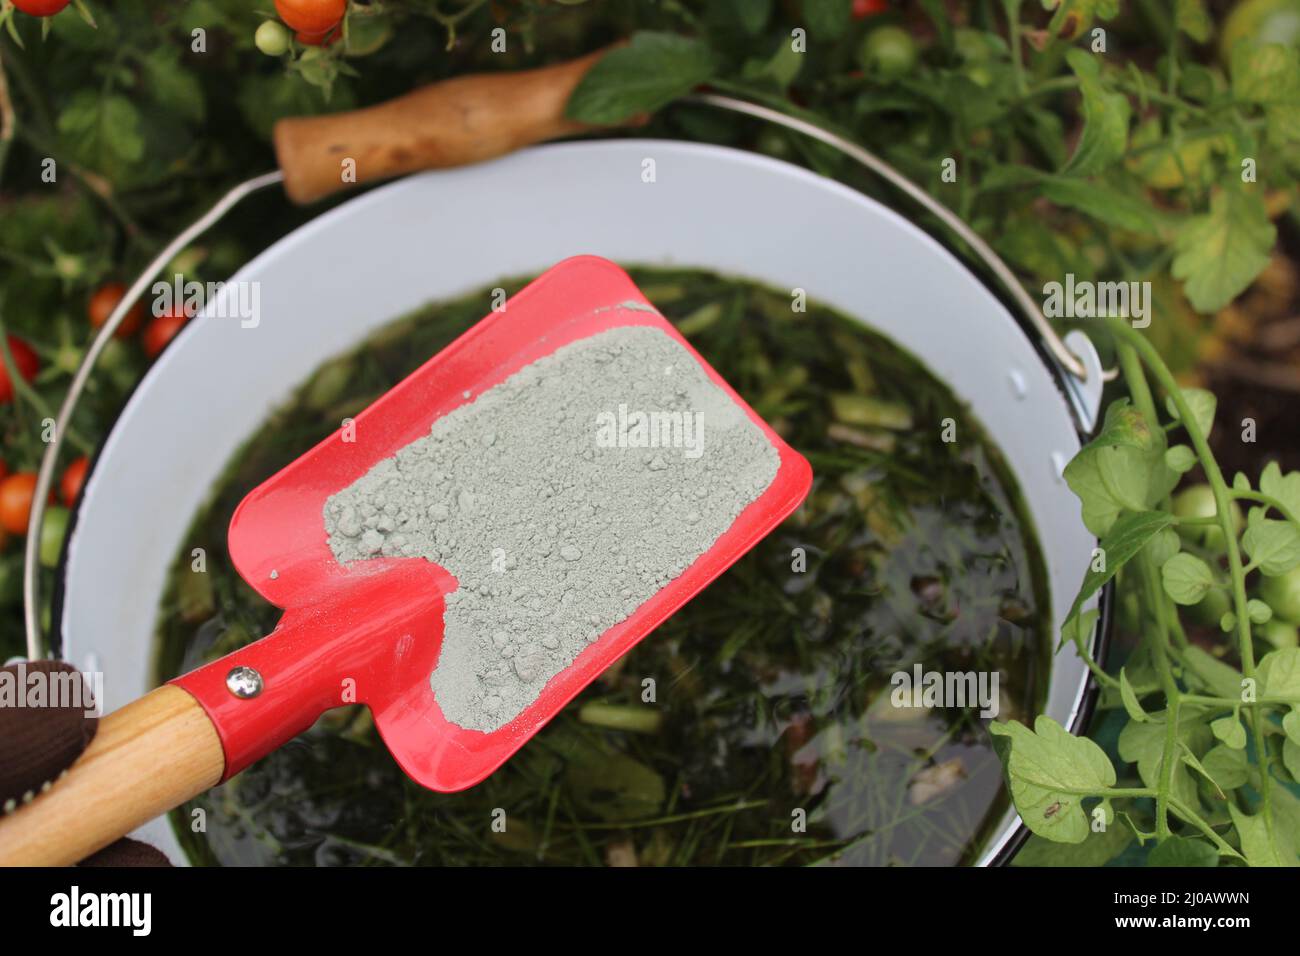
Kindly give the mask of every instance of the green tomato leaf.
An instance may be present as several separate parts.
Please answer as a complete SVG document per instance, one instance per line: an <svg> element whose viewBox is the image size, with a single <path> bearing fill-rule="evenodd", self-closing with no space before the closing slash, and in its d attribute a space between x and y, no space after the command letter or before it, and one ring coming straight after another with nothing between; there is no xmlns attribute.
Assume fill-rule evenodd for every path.
<svg viewBox="0 0 1300 956"><path fill-rule="evenodd" d="M1249 525L1242 536L1242 548L1266 576L1276 577L1286 573L1300 564L1300 528L1288 521L1264 519Z"/></svg>
<svg viewBox="0 0 1300 956"><path fill-rule="evenodd" d="M760 82L766 82L784 92L797 79L806 56L794 50L788 39L784 38L779 41L775 52L765 61L758 61L746 65L743 75L745 79Z"/></svg>
<svg viewBox="0 0 1300 956"><path fill-rule="evenodd" d="M1180 444L1170 447L1165 454L1165 464L1173 471L1181 475L1191 470L1197 464L1197 457L1195 453L1189 446Z"/></svg>
<svg viewBox="0 0 1300 956"><path fill-rule="evenodd" d="M1217 792L1219 799L1227 799L1224 789L1211 773L1206 769L1187 745L1179 740L1180 760L1189 767L1197 772L1213 786Z"/></svg>
<svg viewBox="0 0 1300 956"><path fill-rule="evenodd" d="M1083 34L1092 24L1095 18L1110 19L1118 14L1120 7L1119 0L1041 0L1044 10L1055 11L1048 25L1047 31L1050 35L1064 39L1074 39Z"/></svg>
<svg viewBox="0 0 1300 956"><path fill-rule="evenodd" d="M1219 744L1209 750L1202 761L1202 770L1220 789L1230 791L1245 785L1249 778L1249 764L1243 741L1243 747L1238 748L1225 744Z"/></svg>
<svg viewBox="0 0 1300 956"><path fill-rule="evenodd" d="M720 5L725 8L728 18L740 26L745 33L751 36L761 33L771 14L773 0L724 0ZM783 44L788 47L789 43Z"/></svg>
<svg viewBox="0 0 1300 956"><path fill-rule="evenodd" d="M1109 405L1101 432L1073 458L1064 471L1065 480L1081 501L1083 521L1088 529L1099 536L1105 536L1122 510L1146 511L1155 504L1154 498L1162 486L1158 480L1164 473L1163 455L1164 445L1163 436L1153 435L1143 416L1125 399L1119 399Z"/></svg>
<svg viewBox="0 0 1300 956"><path fill-rule="evenodd" d="M1285 715L1282 722L1284 731L1288 739L1297 744L1300 744L1300 705L1295 705Z"/></svg>
<svg viewBox="0 0 1300 956"><path fill-rule="evenodd" d="M1293 781L1300 783L1300 745L1289 736L1284 740L1282 753L1283 763Z"/></svg>
<svg viewBox="0 0 1300 956"><path fill-rule="evenodd" d="M1213 572L1203 559L1187 553L1179 553L1168 560L1161 569L1162 584L1166 593L1178 604L1188 606L1197 604L1214 584Z"/></svg>
<svg viewBox="0 0 1300 956"><path fill-rule="evenodd" d="M1157 533L1147 544L1143 550L1156 568L1160 568L1181 549L1181 540L1178 534L1170 528L1166 528Z"/></svg>
<svg viewBox="0 0 1300 956"><path fill-rule="evenodd" d="M1252 816L1237 808L1235 804L1229 803L1228 809L1240 841L1242 854L1251 866L1275 867L1296 865L1296 854L1289 835L1281 825L1275 825L1271 836L1263 814Z"/></svg>
<svg viewBox="0 0 1300 956"><path fill-rule="evenodd" d="M1213 27L1212 21L1206 8L1204 0L1176 0L1175 9L1175 26L1197 43L1203 43L1210 38Z"/></svg>
<svg viewBox="0 0 1300 956"><path fill-rule="evenodd" d="M1063 647L1068 643L1073 643L1082 650L1086 650L1088 646L1088 640L1091 636L1099 613L1098 609L1091 609L1067 618L1061 629L1061 640L1058 648Z"/></svg>
<svg viewBox="0 0 1300 956"><path fill-rule="evenodd" d="M1219 853L1214 846L1203 840L1175 835L1171 835L1157 845L1149 854L1146 863L1147 867L1214 867L1218 865Z"/></svg>
<svg viewBox="0 0 1300 956"><path fill-rule="evenodd" d="M1232 49L1229 63L1233 92L1238 100L1256 104L1263 109L1267 126L1267 138L1272 142L1281 143L1300 139L1300 63L1294 48L1283 44L1261 44L1248 39L1238 42Z"/></svg>
<svg viewBox="0 0 1300 956"><path fill-rule="evenodd" d="M1216 696L1239 700L1242 692L1242 675L1240 671L1220 660L1195 644L1186 649L1184 653L1190 672L1187 676Z"/></svg>
<svg viewBox="0 0 1300 956"><path fill-rule="evenodd" d="M1102 477L1098 466L1097 449L1090 446L1081 450L1065 467L1064 476L1070 488L1080 500L1082 521L1087 529L1101 538L1108 532L1120 514L1122 507L1114 498Z"/></svg>
<svg viewBox="0 0 1300 956"><path fill-rule="evenodd" d="M1300 648L1285 648L1269 652L1259 662L1256 673L1260 698L1293 702L1300 699Z"/></svg>
<svg viewBox="0 0 1300 956"><path fill-rule="evenodd" d="M1159 532L1169 527L1174 517L1166 512L1142 511L1126 513L1115 522L1099 544L1100 553L1090 565L1067 619L1077 616L1080 607L1108 581Z"/></svg>
<svg viewBox="0 0 1300 956"><path fill-rule="evenodd" d="M205 114L205 103L202 87L195 72L181 67L177 53L172 46L160 46L149 53L142 61L150 94L159 105L193 123L201 123Z"/></svg>
<svg viewBox="0 0 1300 956"><path fill-rule="evenodd" d="M1149 457L1136 449L1126 446L1107 446L1097 449L1097 468L1104 486L1115 503L1128 510L1139 511L1147 506L1153 476Z"/></svg>
<svg viewBox="0 0 1300 956"><path fill-rule="evenodd" d="M1017 722L992 723L989 727L996 750L1003 763L1015 807L1031 832L1056 842L1076 844L1084 841L1091 831L1082 803L1083 797L1102 794L1116 782L1115 770L1103 750L1090 739L1072 735L1047 715L1039 715L1032 730Z"/></svg>
<svg viewBox="0 0 1300 956"><path fill-rule="evenodd" d="M1104 830L1091 832L1082 842L1075 844L1059 843L1033 834L1012 860L1011 865L1015 867L1101 867L1121 854L1132 842L1134 833L1126 826L1109 826Z"/></svg>
<svg viewBox="0 0 1300 956"><path fill-rule="evenodd" d="M802 9L810 34L818 39L835 39L843 33L851 21L852 0L803 0Z"/></svg>
<svg viewBox="0 0 1300 956"><path fill-rule="evenodd" d="M599 60L584 76L570 97L565 112L570 119L595 125L616 124L641 113L654 112L706 80L714 73L715 63L711 50L704 41L674 34L642 31L635 34L628 45L614 50Z"/></svg>
<svg viewBox="0 0 1300 956"><path fill-rule="evenodd" d="M1062 177L1049 180L1042 186L1042 196L1057 205L1075 209L1105 224L1136 233L1152 235L1160 232L1161 218L1150 204L1138 196L1128 194L1097 181Z"/></svg>
<svg viewBox="0 0 1300 956"><path fill-rule="evenodd" d="M1234 714L1213 720L1210 725L1214 736L1230 749L1241 750L1246 746L1247 738L1245 729L1238 715Z"/></svg>
<svg viewBox="0 0 1300 956"><path fill-rule="evenodd" d="M143 157L145 149L140 114L130 99L119 94L101 98L95 91L81 90L72 99L60 114L57 121L59 131L72 145L73 152L80 161L97 170L115 170L123 163L135 163Z"/></svg>
<svg viewBox="0 0 1300 956"><path fill-rule="evenodd" d="M1149 719L1141 705L1135 692L1123 668L1120 670L1120 692L1123 705L1130 718L1135 721L1144 722Z"/></svg>
<svg viewBox="0 0 1300 956"><path fill-rule="evenodd" d="M1079 48L1072 48L1066 54L1067 62L1080 80L1084 128L1074 153L1062 171L1077 176L1091 176L1111 167L1124 156L1127 148L1131 108L1127 98L1123 93L1109 91L1102 78L1100 66L1095 56Z"/></svg>
<svg viewBox="0 0 1300 956"><path fill-rule="evenodd" d="M1276 239L1276 230L1269 218L1261 194L1241 188L1225 188L1214 193L1209 213L1191 218L1175 239L1175 254L1171 267L1172 276L1185 282L1184 290L1193 307L1202 312L1214 312L1226 305L1249 285L1266 265Z"/></svg>
<svg viewBox="0 0 1300 956"><path fill-rule="evenodd" d="M1260 477L1260 491L1276 499L1284 505L1292 515L1300 517L1300 472L1290 472L1284 476L1277 462L1272 460L1264 468ZM1250 490L1247 481L1247 487L1239 490Z"/></svg>
<svg viewBox="0 0 1300 956"><path fill-rule="evenodd" d="M1268 622L1272 617L1273 613L1271 607L1263 601L1256 599L1249 599L1247 603L1248 612L1248 616L1252 623L1261 624Z"/></svg>
<svg viewBox="0 0 1300 956"><path fill-rule="evenodd" d="M1182 397L1189 407L1196 425L1203 436L1208 436L1212 428L1218 400L1213 393L1199 388L1181 388ZM1182 421L1172 396L1166 398L1166 409L1172 418Z"/></svg>

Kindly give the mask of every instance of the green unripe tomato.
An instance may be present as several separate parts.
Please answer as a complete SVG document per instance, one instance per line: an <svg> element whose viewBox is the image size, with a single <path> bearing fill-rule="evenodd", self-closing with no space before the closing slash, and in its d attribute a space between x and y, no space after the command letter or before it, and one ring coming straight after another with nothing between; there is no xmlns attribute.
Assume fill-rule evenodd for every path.
<svg viewBox="0 0 1300 956"><path fill-rule="evenodd" d="M1181 518L1205 518L1217 515L1217 508L1212 488L1206 484L1198 484L1189 487L1175 495L1172 501L1174 516ZM1210 525L1179 525L1177 531L1186 541L1202 543L1211 550L1220 551L1226 548L1221 528ZM1234 529L1240 530L1243 520L1241 511L1234 500L1231 504L1230 510Z"/></svg>
<svg viewBox="0 0 1300 956"><path fill-rule="evenodd" d="M864 38L858 52L859 63L865 71L875 76L886 79L896 79L909 73L915 65L918 57L916 44L905 30L896 26L881 26L868 33Z"/></svg>
<svg viewBox="0 0 1300 956"><path fill-rule="evenodd" d="M1272 648L1277 649L1295 648L1300 644L1300 633L1296 625L1275 616L1258 628L1259 633Z"/></svg>
<svg viewBox="0 0 1300 956"><path fill-rule="evenodd" d="M274 20L266 20L256 30L254 39L257 49L265 55L277 57L287 52L290 46L291 34L282 24Z"/></svg>
<svg viewBox="0 0 1300 956"><path fill-rule="evenodd" d="M39 556L42 565L51 569L57 565L70 514L67 508L54 506L46 509L43 520L40 537Z"/></svg>
<svg viewBox="0 0 1300 956"><path fill-rule="evenodd" d="M1190 607L1187 612L1193 622L1205 627L1218 626L1224 613L1232 609L1231 603L1227 595L1222 589L1212 588L1205 595L1199 603Z"/></svg>
<svg viewBox="0 0 1300 956"><path fill-rule="evenodd" d="M1260 597L1274 610L1275 618L1279 617L1290 623L1300 623L1300 566L1278 577L1264 577L1259 587Z"/></svg>

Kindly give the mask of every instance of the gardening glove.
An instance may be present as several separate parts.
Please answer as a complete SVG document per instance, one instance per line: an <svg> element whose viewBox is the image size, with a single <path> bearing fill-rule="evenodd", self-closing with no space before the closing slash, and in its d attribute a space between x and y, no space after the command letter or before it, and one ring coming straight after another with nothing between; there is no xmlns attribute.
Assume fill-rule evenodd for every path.
<svg viewBox="0 0 1300 956"><path fill-rule="evenodd" d="M10 813L49 788L89 745L98 728L98 717L87 716L85 703L65 706L8 706L0 699L0 812ZM82 866L169 866L169 861L159 850L138 841L123 838L80 862ZM15 663L0 669L13 676L0 678L23 693L25 688L24 679L35 673L45 674L78 673L71 665L60 661L42 660L23 663L21 671Z"/></svg>

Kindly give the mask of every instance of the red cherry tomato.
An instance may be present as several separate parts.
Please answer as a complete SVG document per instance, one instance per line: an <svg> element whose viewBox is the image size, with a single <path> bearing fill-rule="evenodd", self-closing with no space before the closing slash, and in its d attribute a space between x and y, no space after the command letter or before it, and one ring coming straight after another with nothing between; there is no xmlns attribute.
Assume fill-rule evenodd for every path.
<svg viewBox="0 0 1300 956"><path fill-rule="evenodd" d="M39 358L30 346L15 336L9 334L7 341L14 363L24 380L31 381L40 368ZM0 362L0 404L10 402L14 396L14 388L9 378L7 364Z"/></svg>
<svg viewBox="0 0 1300 956"><path fill-rule="evenodd" d="M870 16L885 12L889 10L889 3L885 0L853 0L852 9L852 14L854 19L863 19Z"/></svg>
<svg viewBox="0 0 1300 956"><path fill-rule="evenodd" d="M109 282L100 287L90 298L87 309L88 320L92 327L97 329L103 326L126 292L125 286L118 282ZM120 338L130 337L139 327L143 316L143 304L137 301L129 310L114 334Z"/></svg>
<svg viewBox="0 0 1300 956"><path fill-rule="evenodd" d="M21 11L32 16L45 17L56 14L68 6L71 0L13 0L14 6Z"/></svg>
<svg viewBox="0 0 1300 956"><path fill-rule="evenodd" d="M74 504L80 493L88 468L88 458L82 455L70 463L63 474L60 481L60 495L64 503L70 507Z"/></svg>
<svg viewBox="0 0 1300 956"><path fill-rule="evenodd" d="M35 472L17 472L0 481L0 528L12 534L26 534L37 477Z"/></svg>
<svg viewBox="0 0 1300 956"><path fill-rule="evenodd" d="M142 334L142 342L146 355L152 359L157 357L189 319L182 308L175 308L152 319L146 326Z"/></svg>
<svg viewBox="0 0 1300 956"><path fill-rule="evenodd" d="M311 36L321 37L336 26L342 19L346 11L346 0L275 0L276 11L285 24L299 33Z"/></svg>

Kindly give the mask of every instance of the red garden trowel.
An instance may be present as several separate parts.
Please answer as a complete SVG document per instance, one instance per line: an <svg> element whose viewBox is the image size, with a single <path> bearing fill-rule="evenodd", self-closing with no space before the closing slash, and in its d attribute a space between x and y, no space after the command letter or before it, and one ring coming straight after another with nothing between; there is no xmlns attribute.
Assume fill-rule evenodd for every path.
<svg viewBox="0 0 1300 956"><path fill-rule="evenodd" d="M326 710L347 703L366 703L387 747L410 778L435 791L454 791L473 786L498 768L597 676L776 527L806 497L811 481L810 465L757 416L647 301L622 269L597 257L578 257L553 267L331 436L252 491L235 512L229 531L229 551L241 576L285 613L270 635L182 677L105 717L91 746L49 792L0 821L0 864L73 863L165 811L235 774L308 728ZM705 553L625 620L609 629L547 683L540 696L511 722L492 732L471 731L447 722L429 685L443 637L444 597L458 586L450 572L423 559L380 558L342 566L330 551L323 519L325 500L428 431L434 421L564 344L619 326L653 326L670 335L694 355L710 378L742 407L780 454L776 478Z"/></svg>

